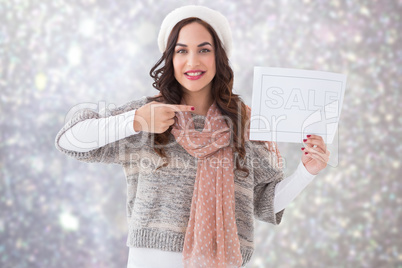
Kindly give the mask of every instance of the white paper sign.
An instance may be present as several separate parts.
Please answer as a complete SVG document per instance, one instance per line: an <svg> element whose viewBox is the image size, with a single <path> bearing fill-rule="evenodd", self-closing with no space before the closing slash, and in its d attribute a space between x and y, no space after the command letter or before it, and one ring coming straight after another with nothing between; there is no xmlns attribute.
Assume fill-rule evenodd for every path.
<svg viewBox="0 0 402 268"><path fill-rule="evenodd" d="M263 67L254 67L254 79L251 116L250 135L250 140L257 140L283 142L295 142L300 143L305 138L307 134L314 134L322 136L325 142L331 144L334 138L337 128L344 96L346 83L346 75L342 74L318 71Z"/></svg>

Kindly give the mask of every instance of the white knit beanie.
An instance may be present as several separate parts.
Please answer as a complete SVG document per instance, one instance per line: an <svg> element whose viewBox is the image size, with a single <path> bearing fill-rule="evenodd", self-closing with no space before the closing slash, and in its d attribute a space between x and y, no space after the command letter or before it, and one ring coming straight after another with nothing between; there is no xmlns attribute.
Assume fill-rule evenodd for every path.
<svg viewBox="0 0 402 268"><path fill-rule="evenodd" d="M175 9L166 16L162 23L158 37L158 43L161 54L166 50L168 38L173 28L176 24L182 20L187 18L194 17L198 18L206 22L215 30L229 59L232 49L232 38L231 31L229 23L225 17L219 12L203 6L190 5Z"/></svg>

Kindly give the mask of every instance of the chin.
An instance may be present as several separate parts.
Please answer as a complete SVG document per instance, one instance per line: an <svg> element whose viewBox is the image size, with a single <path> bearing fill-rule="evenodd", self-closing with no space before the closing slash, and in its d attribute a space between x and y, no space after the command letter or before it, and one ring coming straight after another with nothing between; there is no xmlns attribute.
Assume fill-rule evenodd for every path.
<svg viewBox="0 0 402 268"><path fill-rule="evenodd" d="M198 92L202 91L203 88L186 88L184 89L188 92Z"/></svg>
<svg viewBox="0 0 402 268"><path fill-rule="evenodd" d="M193 92L193 93L202 91L207 90L208 86L208 84L206 85L197 86L195 85L187 86L183 85L185 86L182 85L183 91L186 92L190 93Z"/></svg>

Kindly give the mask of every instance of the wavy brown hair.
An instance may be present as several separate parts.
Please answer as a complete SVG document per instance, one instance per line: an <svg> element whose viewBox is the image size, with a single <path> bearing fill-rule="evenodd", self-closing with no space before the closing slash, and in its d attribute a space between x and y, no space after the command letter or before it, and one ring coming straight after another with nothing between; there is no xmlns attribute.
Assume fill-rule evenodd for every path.
<svg viewBox="0 0 402 268"><path fill-rule="evenodd" d="M204 26L209 32L213 38L215 50L216 74L212 81L211 93L213 98L216 102L218 108L230 127L231 129L231 145L235 152L237 152L243 163L246 155L244 134L246 129L246 123L248 120L246 106L239 96L232 91L234 77L233 72L229 64L229 60L220 40L215 31L209 24L202 20L194 17L185 19L177 23L172 30L168 38L167 47L161 58L157 62L150 71L150 75L154 80L153 87L160 91L160 96L150 97L151 101L157 101L169 104L180 104L183 94L181 86L174 76L173 57L180 30L185 26L191 23L196 22ZM168 143L169 137L172 127L160 134L155 134L153 147L156 153L162 157L167 157L163 146ZM247 177L249 173L248 169L240 163L240 159L236 156L236 169L246 172Z"/></svg>

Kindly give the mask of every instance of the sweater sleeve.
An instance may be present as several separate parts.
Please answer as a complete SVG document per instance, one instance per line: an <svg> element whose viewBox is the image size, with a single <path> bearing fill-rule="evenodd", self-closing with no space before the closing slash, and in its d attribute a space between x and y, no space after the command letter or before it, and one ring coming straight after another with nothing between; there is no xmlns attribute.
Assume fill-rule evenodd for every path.
<svg viewBox="0 0 402 268"><path fill-rule="evenodd" d="M278 183L283 180L284 174L282 168L279 164L276 154L268 150L266 146L263 142L255 141L250 141L250 146L252 146L251 165L253 169L254 177L254 187L253 191L254 195L253 199L254 207L254 215L256 219L276 225L280 223L285 209L275 213L274 205L275 193L275 188Z"/></svg>
<svg viewBox="0 0 402 268"><path fill-rule="evenodd" d="M144 97L140 99L131 102L112 110L107 110L99 113L90 109L83 109L76 112L73 116L56 135L55 144L56 148L63 153L78 160L86 162L94 162L113 163L120 164L129 161L130 154L127 152L132 152L139 149L144 142L145 135L141 132L134 135L129 135L130 131L126 131L129 125L133 124L134 115L130 116L130 112L146 104L148 98ZM116 131L124 130L125 133L111 133L110 128L106 128L98 129L98 135L93 136L94 140L88 142L88 137L94 134L84 132L93 129L92 127L87 128L88 125L94 124L100 126L109 124L98 124L98 120L103 120L109 121L108 118L114 120L116 124L120 124ZM77 133L79 135L72 138L71 135ZM78 133L72 129L79 130Z"/></svg>

